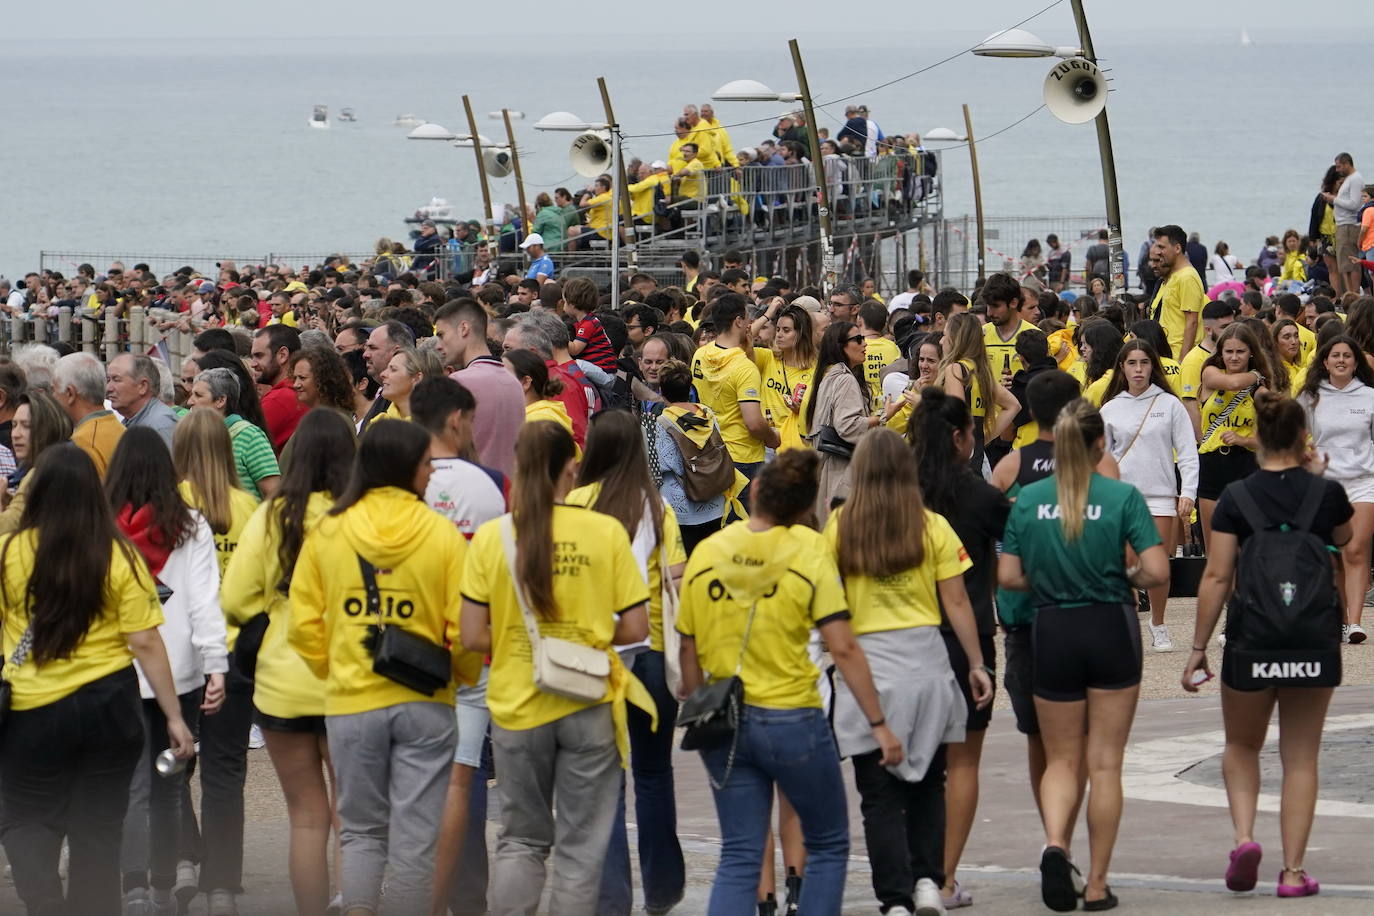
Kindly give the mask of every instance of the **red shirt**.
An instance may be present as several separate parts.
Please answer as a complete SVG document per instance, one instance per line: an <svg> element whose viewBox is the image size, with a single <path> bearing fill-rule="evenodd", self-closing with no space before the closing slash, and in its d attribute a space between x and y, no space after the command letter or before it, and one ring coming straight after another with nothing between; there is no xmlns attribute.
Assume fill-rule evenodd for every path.
<svg viewBox="0 0 1374 916"><path fill-rule="evenodd" d="M552 360L547 360L546 364L550 378L558 377L563 382L563 391L552 399L563 403L573 426L573 436L579 448L585 445L586 433L589 417L589 408L584 391L580 383Z"/></svg>
<svg viewBox="0 0 1374 916"><path fill-rule="evenodd" d="M588 316L577 323L574 338L585 343L579 357L613 374L617 368L617 355L599 319L592 315Z"/></svg>
<svg viewBox="0 0 1374 916"><path fill-rule="evenodd" d="M308 409L305 405L301 404L291 386L291 380L283 375L261 399L261 405L268 429L269 437L276 452L280 453Z"/></svg>

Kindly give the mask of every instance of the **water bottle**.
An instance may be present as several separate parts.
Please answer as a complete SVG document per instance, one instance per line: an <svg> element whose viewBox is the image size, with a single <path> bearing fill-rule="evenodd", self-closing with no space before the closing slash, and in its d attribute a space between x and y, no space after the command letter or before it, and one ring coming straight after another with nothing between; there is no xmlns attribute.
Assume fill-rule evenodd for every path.
<svg viewBox="0 0 1374 916"><path fill-rule="evenodd" d="M159 776L170 777L185 771L187 764L187 760L177 758L171 748L166 748L157 756L155 765Z"/></svg>

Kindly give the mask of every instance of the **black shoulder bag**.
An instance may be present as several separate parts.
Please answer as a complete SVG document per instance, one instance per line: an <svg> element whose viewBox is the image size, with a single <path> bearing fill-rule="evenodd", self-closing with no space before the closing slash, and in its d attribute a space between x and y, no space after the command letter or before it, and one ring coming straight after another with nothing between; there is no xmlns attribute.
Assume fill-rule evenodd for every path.
<svg viewBox="0 0 1374 916"><path fill-rule="evenodd" d="M708 770L708 779L717 792L724 787L732 770L738 738L738 730L744 704L744 686L740 674L757 606L756 600L751 606L735 672L732 676L701 685L684 701L678 713L677 724L686 728L681 745L682 750L706 750L730 741L730 753L722 780L718 785Z"/></svg>
<svg viewBox="0 0 1374 916"><path fill-rule="evenodd" d="M372 671L426 696L431 696L452 681L452 659L447 649L396 625L379 623L368 626L368 634L363 643L373 657ZM381 621L381 598L373 565L358 554L358 561L367 595L367 613Z"/></svg>

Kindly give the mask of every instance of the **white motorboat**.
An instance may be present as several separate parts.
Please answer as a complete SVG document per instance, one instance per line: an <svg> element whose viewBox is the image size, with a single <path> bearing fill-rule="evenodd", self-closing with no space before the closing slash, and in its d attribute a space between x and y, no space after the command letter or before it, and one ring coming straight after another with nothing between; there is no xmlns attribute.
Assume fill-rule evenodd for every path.
<svg viewBox="0 0 1374 916"><path fill-rule="evenodd" d="M342 108L337 117L341 122L356 122L357 119L353 108L349 107Z"/></svg>
<svg viewBox="0 0 1374 916"><path fill-rule="evenodd" d="M319 105L315 105L309 124L312 128L325 129L329 127L327 106Z"/></svg>
<svg viewBox="0 0 1374 916"><path fill-rule="evenodd" d="M428 204L417 209L412 216L406 217L405 222L409 224L418 224L430 219L439 225L452 225L458 222L454 208L446 199L434 196Z"/></svg>
<svg viewBox="0 0 1374 916"><path fill-rule="evenodd" d="M405 128L414 128L426 123L424 119L420 118L413 114L408 113L397 116L393 126Z"/></svg>

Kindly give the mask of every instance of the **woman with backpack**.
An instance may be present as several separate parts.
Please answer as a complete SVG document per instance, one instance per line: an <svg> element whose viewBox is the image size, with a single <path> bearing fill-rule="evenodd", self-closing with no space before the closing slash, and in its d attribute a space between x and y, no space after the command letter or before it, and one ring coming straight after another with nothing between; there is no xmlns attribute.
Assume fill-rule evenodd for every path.
<svg viewBox="0 0 1374 916"><path fill-rule="evenodd" d="M1182 677L1184 691L1193 692L1213 674L1205 650L1226 602L1229 606L1221 669L1221 705L1227 745L1221 761L1236 840L1225 875L1227 889L1244 892L1254 888L1263 851L1253 835L1260 784L1260 755L1274 708L1278 706L1283 773L1280 821L1284 860L1276 892L1280 898L1316 895L1320 886L1303 868L1317 798L1318 766L1324 720L1333 689L1340 682L1340 606L1328 555L1330 548L1342 548L1350 541L1352 509L1341 483L1323 478L1327 459L1307 448L1308 426L1303 406L1285 397L1262 391L1255 399L1259 445L1259 470L1227 488L1216 507L1206 569L1200 588L1192 651ZM1305 662L1300 669L1273 661Z"/></svg>
<svg viewBox="0 0 1374 916"><path fill-rule="evenodd" d="M666 405L656 422L652 447L661 477L660 492L664 500L672 509L679 525L685 551L689 557L697 545L709 535L721 529L727 501L726 493L734 484L733 465L725 454L725 463L731 470L728 484L712 495L718 483L727 478L724 471L714 483L707 475L699 474L696 461L689 464L684 449L692 452L692 459L710 441L719 441L723 446L718 425L710 408L692 401L692 379L690 367L682 361L670 359L661 368L659 377L661 393Z"/></svg>
<svg viewBox="0 0 1374 916"><path fill-rule="evenodd" d="M1236 322L1225 329L1218 337L1215 350L1203 365L1198 405L1200 413L1198 503L1205 543L1210 536L1212 515L1218 499L1226 486L1249 475L1255 468L1255 413L1253 396L1273 382L1281 369L1271 364L1267 349L1246 322Z"/></svg>
<svg viewBox="0 0 1374 916"><path fill-rule="evenodd" d="M810 431L809 442L820 454L820 476L815 512L818 523L823 524L831 509L849 495L849 464L853 449L863 434L879 424L880 418L871 414L872 399L864 373L866 346L864 334L853 324L841 320L828 326L822 336L814 379L815 388L805 414L806 427Z"/></svg>
<svg viewBox="0 0 1374 916"><path fill-rule="evenodd" d="M663 912L683 897L686 869L677 835L672 753L677 703L669 686L669 670L665 656L666 634L676 650L676 629L675 598L686 557L674 512L653 485L639 423L628 410L613 410L594 415L589 423L586 452L580 467L577 487L567 495L566 504L588 508L617 519L629 534L632 553L649 592L649 642L621 648L621 659L651 694L657 709L658 729L653 728L651 717L637 709L629 712L630 763L634 778L637 835L646 910ZM631 880L622 785L621 814L615 822L602 883L602 912L629 913L631 906ZM671 619L665 620L665 593L671 588Z"/></svg>
<svg viewBox="0 0 1374 916"><path fill-rule="evenodd" d="M711 740L699 749L712 786L723 841L720 860L707 909L708 916L736 916L754 911L775 783L791 801L800 817L806 850L802 913L831 914L840 912L850 845L843 780L833 737L821 705L817 667L807 652L812 627L819 629L869 728L869 750L878 750L878 764L895 767L904 759L901 743L888 726L862 650L849 625L850 614L834 563L822 535L799 524L815 507L819 458L810 450L787 450L765 465L754 482L752 515L703 541L686 566L679 622L685 712L706 696L690 696L700 688L738 689L740 714L732 735Z"/></svg>
<svg viewBox="0 0 1374 916"><path fill-rule="evenodd" d="M1105 391L1101 414L1106 427L1106 448L1120 466L1120 479L1134 486L1143 494L1168 556L1172 556L1178 539L1179 523L1188 524L1192 514L1197 490L1198 459L1191 418L1164 376L1162 360L1149 342L1139 337L1124 344L1118 356L1111 381ZM1166 653L1174 650L1164 618L1169 594L1168 577L1149 591L1153 650Z"/></svg>
<svg viewBox="0 0 1374 916"><path fill-rule="evenodd" d="M1169 562L1143 496L1129 484L1109 479L1094 471L1105 450L1105 427L1099 412L1081 397L1063 407L1054 425L1054 475L1023 487L1008 519L999 566L999 582L1005 589L1030 592L1037 609L1033 623L1035 704L1047 760L1039 795L1046 838L1040 863L1042 900L1050 909L1062 912L1078 907L1073 865L1067 853L1082 784L1080 769L1086 764L1091 785L1088 807L1091 866L1083 893L1085 911L1109 910L1118 904L1106 878L1122 812L1121 766L1137 703L1142 669L1139 626L1135 614L1135 589L1155 587L1166 578ZM1136 553L1137 563L1128 568L1124 559L1127 546Z"/></svg>
<svg viewBox="0 0 1374 916"><path fill-rule="evenodd" d="M1342 631L1343 642L1358 644L1368 638L1361 624L1365 595L1369 587L1371 541L1374 537L1374 374L1360 346L1351 338L1340 334L1321 345L1310 364L1298 401L1305 409L1314 451L1327 462L1325 476L1340 483L1355 512L1351 520L1351 536L1341 551L1343 593L1345 609Z"/></svg>

